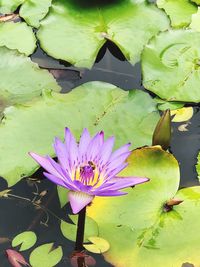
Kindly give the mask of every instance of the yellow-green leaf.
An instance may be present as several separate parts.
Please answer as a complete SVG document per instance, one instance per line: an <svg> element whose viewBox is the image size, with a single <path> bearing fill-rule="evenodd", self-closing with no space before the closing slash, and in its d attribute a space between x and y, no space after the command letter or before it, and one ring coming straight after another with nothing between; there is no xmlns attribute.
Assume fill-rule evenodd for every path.
<svg viewBox="0 0 200 267"><path fill-rule="evenodd" d="M53 243L46 243L48 244L44 244L38 247L33 250L30 256L30 263L32 267L53 267L57 265L61 260L63 255L62 247L60 246L56 248L53 247Z"/></svg>
<svg viewBox="0 0 200 267"><path fill-rule="evenodd" d="M27 250L33 246L34 246L37 240L37 238L36 234L32 231L26 231L24 232L23 232L16 236L12 241L12 246L15 247L21 245L20 247L20 251L24 251Z"/></svg>
<svg viewBox="0 0 200 267"><path fill-rule="evenodd" d="M191 119L193 115L193 107L184 107L176 110L172 110L171 113L172 117L173 116L172 122L183 122L187 121Z"/></svg>
<svg viewBox="0 0 200 267"><path fill-rule="evenodd" d="M84 244L84 248L93 253L95 253L99 254L104 253L109 250L110 246L110 245L107 240L104 239L99 237L91 237L87 239L93 244Z"/></svg>

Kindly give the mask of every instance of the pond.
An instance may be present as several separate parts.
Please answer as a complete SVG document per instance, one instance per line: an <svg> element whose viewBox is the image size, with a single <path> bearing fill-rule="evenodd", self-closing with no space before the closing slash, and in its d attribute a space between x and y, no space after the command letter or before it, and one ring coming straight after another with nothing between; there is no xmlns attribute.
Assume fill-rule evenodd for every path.
<svg viewBox="0 0 200 267"><path fill-rule="evenodd" d="M0 147L1 153L0 162L0 266L5 267L10 266L19 267L29 263L34 267L68 266L127 267L145 267L159 266L190 267L200 265L200 257L196 256L200 248L198 231L200 224L198 213L200 209L200 193L198 175L196 167L200 146L200 90L198 86L200 79L198 66L200 35L196 21L199 16L198 9L199 1L185 1L181 4L177 1L151 1L147 4L142 1L110 1L106 3L96 1L92 4L87 2L57 0L53 3L49 1L42 6L35 0L33 7L30 0L20 1L0 1L0 11L3 19L0 23L0 90L1 108ZM55 135L63 139L64 127L69 127L77 139L84 128L88 128L93 135L100 130L105 131L106 138L115 134L117 148L131 141L134 151L127 160L130 166L122 172L122 176L135 176L151 178L147 183L127 189L128 195L117 198L96 197L91 206L87 206L87 213L84 242L87 254L73 254L74 250L78 216L74 215L65 191L47 179L43 173L44 169L40 167L28 156L28 152L32 151L42 155L48 154L55 157L52 147ZM167 151L157 146L150 147L154 130L165 109L171 109L171 139ZM93 20L97 31L99 17L102 24L100 32L107 35L92 39L90 29L82 27L85 23L84 14L88 16L86 25ZM123 21L134 14L148 19L158 16L149 27L139 20L130 19L128 23L114 22L121 12ZM21 19L12 17L20 28L24 22L35 29L30 35L25 28L16 30L10 20L5 19L5 13L20 14ZM98 6L99 15L95 22L96 13L92 10ZM21 253L9 256L8 249ZM70 20L64 20L69 8L70 12ZM34 44L36 32L40 43ZM74 46L65 47L68 40ZM16 238L19 234L25 232L29 234ZM184 15L178 17L178 13L184 11ZM71 34L77 30L76 38ZM131 31L134 24L138 29ZM36 250L46 244L43 250ZM34 8L41 9L38 14ZM88 40L83 40L88 33ZM91 237L97 238L92 241Z"/></svg>

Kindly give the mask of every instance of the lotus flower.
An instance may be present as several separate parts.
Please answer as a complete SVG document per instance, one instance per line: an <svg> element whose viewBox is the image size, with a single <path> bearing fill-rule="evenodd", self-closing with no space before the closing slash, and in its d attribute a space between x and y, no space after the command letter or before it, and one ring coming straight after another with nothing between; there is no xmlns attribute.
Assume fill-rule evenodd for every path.
<svg viewBox="0 0 200 267"><path fill-rule="evenodd" d="M127 167L128 163L125 162L131 152L129 151L130 143L127 144L112 153L114 142L114 137L111 137L104 141L104 131L98 132L92 139L87 129L84 129L78 144L68 128L65 128L65 142L63 143L59 138L55 138L54 147L55 152L59 162L54 161L50 156L41 156L32 152L29 153L35 161L43 167L48 172L44 172L44 176L56 184L69 189L68 198L74 214L76 214L86 206L91 203L95 196L119 196L127 194L118 190L148 181L148 178L134 177L118 177L117 174Z"/></svg>

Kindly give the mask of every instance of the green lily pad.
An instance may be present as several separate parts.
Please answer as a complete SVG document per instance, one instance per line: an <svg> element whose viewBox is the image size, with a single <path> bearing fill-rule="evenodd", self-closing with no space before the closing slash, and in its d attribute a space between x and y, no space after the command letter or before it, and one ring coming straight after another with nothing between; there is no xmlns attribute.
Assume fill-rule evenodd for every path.
<svg viewBox="0 0 200 267"><path fill-rule="evenodd" d="M52 0L44 0L40 1L36 0L0 0L0 13L5 14L11 13L13 12L21 5L19 12L20 16L30 25L36 28L40 26L40 20L41 20L45 17L49 10L50 5L51 7Z"/></svg>
<svg viewBox="0 0 200 267"><path fill-rule="evenodd" d="M4 47L0 47L0 78L1 76L0 83L0 96L4 101L8 101L11 103L22 103L35 97L41 94L42 89L51 89L57 91L61 90L53 77L48 71L40 69L37 64L32 62L29 58L22 54L21 54L15 50L10 50Z"/></svg>
<svg viewBox="0 0 200 267"><path fill-rule="evenodd" d="M30 25L36 28L39 27L40 23L40 20L42 20L48 12L51 5L52 0L44 0L40 1L36 0L26 0L25 2L20 9L20 16Z"/></svg>
<svg viewBox="0 0 200 267"><path fill-rule="evenodd" d="M199 182L200 180L200 152L198 155L197 161L198 160L197 162L196 169L198 176Z"/></svg>
<svg viewBox="0 0 200 267"><path fill-rule="evenodd" d="M165 14L152 4L148 4L143 1L133 1L129 0L123 1L114 1L110 3L105 3L105 1L98 5L89 1L81 2L83 1L63 0L55 0L52 5L48 14L40 23L41 25L37 34L41 46L45 52L55 58L67 61L76 66L91 68L100 49L107 39L115 43L121 50L127 59L133 64L140 60L140 55L144 47L150 39L160 31L166 30L169 26L168 20Z"/></svg>
<svg viewBox="0 0 200 267"><path fill-rule="evenodd" d="M18 7L18 6L22 4L25 0L0 0L0 13L4 14L8 14L14 12Z"/></svg>
<svg viewBox="0 0 200 267"><path fill-rule="evenodd" d="M192 16L192 20L190 26L191 29L196 31L200 32L200 8L199 6L197 13L193 14Z"/></svg>
<svg viewBox="0 0 200 267"><path fill-rule="evenodd" d="M110 246L110 244L104 239L99 237L93 236L89 238L89 241L93 244L86 244L85 243L84 248L91 252L99 254L103 253L109 250Z"/></svg>
<svg viewBox="0 0 200 267"><path fill-rule="evenodd" d="M68 200L68 190L66 188L59 186L57 186L57 190L60 203L61 208L62 208L67 204Z"/></svg>
<svg viewBox="0 0 200 267"><path fill-rule="evenodd" d="M200 80L200 65L199 61L200 55L200 33L189 30L173 30L163 33L162 33L152 40L146 47L142 57L143 79L143 83L146 88L156 94L160 97L169 101L200 102L200 92L199 88Z"/></svg>
<svg viewBox="0 0 200 267"><path fill-rule="evenodd" d="M184 122L189 121L192 117L194 113L193 107L183 107L185 108L181 108L176 110L171 111L171 115L173 116L172 121L173 122Z"/></svg>
<svg viewBox="0 0 200 267"><path fill-rule="evenodd" d="M73 223L73 224L63 221L61 221L61 226L60 224L62 234L68 239L72 241L75 241L76 239L77 227L78 219L78 215L71 215L69 216ZM87 216L86 218L85 225L84 242L88 242L90 237L94 236L98 236L98 226L96 222L94 220Z"/></svg>
<svg viewBox="0 0 200 267"><path fill-rule="evenodd" d="M190 0L193 2L199 5L200 5L200 0Z"/></svg>
<svg viewBox="0 0 200 267"><path fill-rule="evenodd" d="M36 99L25 106L19 105L7 108L4 113L4 118L0 127L0 175L6 179L10 186L14 184L23 177L31 174L39 167L28 154L29 150L41 154L47 154L54 155L52 145L55 135L63 138L64 132L64 127L69 127L78 139L82 131L86 126L93 135L100 130L104 130L107 137L112 135L116 135L116 148L132 140L133 147L136 147L151 144L152 134L159 118L159 115L156 108L156 102L147 94L139 90L124 91L110 84L99 82L90 82L81 86L67 94L59 94L46 91L40 99Z"/></svg>
<svg viewBox="0 0 200 267"><path fill-rule="evenodd" d="M0 46L5 46L10 49L16 49L20 52L26 54L24 55L29 55L33 53L36 47L36 39L31 27L27 26L27 24L18 22L19 23L9 22L3 22L1 23L0 24Z"/></svg>
<svg viewBox="0 0 200 267"><path fill-rule="evenodd" d="M138 185L134 188L130 188L125 190L128 194L121 197L95 197L91 206L87 208L88 216L94 219L97 223L99 227L99 236L105 238L110 243L109 239L101 235L101 225L113 224L119 226L119 230L121 233L120 225L124 225L134 229L138 228L142 229L148 227L155 222L165 202L169 199L173 198L178 189L179 183L179 176L180 176L178 163L174 157L169 153L162 150L160 146L155 146L153 147L148 147L134 150L127 160L129 164L127 168L119 176L138 176L150 178L150 181L144 184ZM121 240L118 235L119 240ZM109 226L107 226L109 230Z"/></svg>
<svg viewBox="0 0 200 267"><path fill-rule="evenodd" d="M177 162L173 156L157 147L139 149L134 151L128 160L129 166L123 171L122 175L135 175L146 176L150 178L149 182L131 189L126 189L128 195L122 197L110 198L94 198L93 205L88 208L88 215L96 221L99 227L99 236L110 242L110 250L104 254L105 259L115 266L120 267L128 266L147 267L163 266L168 267L180 267L184 262L189 262L195 265L199 265L199 255L200 243L199 245L200 234L199 230L200 224L199 211L200 213L200 187L187 188L177 192L179 181L179 167ZM171 198L184 201L180 204L167 209L166 204Z"/></svg>
<svg viewBox="0 0 200 267"><path fill-rule="evenodd" d="M154 98L157 103L158 103L157 108L162 111L164 111L168 109L172 110L176 110L176 109L184 107L185 103L181 102L169 102L161 99L157 97L155 98Z"/></svg>
<svg viewBox="0 0 200 267"><path fill-rule="evenodd" d="M197 7L188 0L157 0L157 6L160 8L164 9L167 14L170 18L172 27L179 28L185 27L189 25L191 21L191 18L192 14L196 13L197 9Z"/></svg>
<svg viewBox="0 0 200 267"><path fill-rule="evenodd" d="M37 240L37 237L35 233L31 231L26 231L24 232L23 232L16 236L12 241L12 247L15 247L21 245L20 247L20 251L24 251L27 250L33 246L34 246Z"/></svg>
<svg viewBox="0 0 200 267"><path fill-rule="evenodd" d="M33 250L30 256L30 263L32 267L53 267L57 265L61 260L63 255L62 247L60 246L56 248L53 248L53 243L48 243L40 246Z"/></svg>

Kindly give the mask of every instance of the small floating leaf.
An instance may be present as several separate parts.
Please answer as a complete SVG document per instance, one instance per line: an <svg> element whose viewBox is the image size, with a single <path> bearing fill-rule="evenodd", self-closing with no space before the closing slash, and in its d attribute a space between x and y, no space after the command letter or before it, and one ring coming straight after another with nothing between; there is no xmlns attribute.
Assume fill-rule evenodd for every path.
<svg viewBox="0 0 200 267"><path fill-rule="evenodd" d="M51 267L55 266L61 261L63 254L62 247L60 246L56 248L53 248L53 243L46 243L48 244L44 244L38 247L33 250L30 256L30 263L32 267Z"/></svg>
<svg viewBox="0 0 200 267"><path fill-rule="evenodd" d="M193 107L184 107L176 110L172 110L171 113L172 117L173 115L172 122L183 122L187 121L191 119L193 115Z"/></svg>
<svg viewBox="0 0 200 267"><path fill-rule="evenodd" d="M21 245L20 247L20 251L24 251L27 250L33 246L34 246L37 240L37 237L35 233L31 231L26 231L24 232L23 232L16 236L12 241L12 245L13 247L17 247L17 246Z"/></svg>
<svg viewBox="0 0 200 267"><path fill-rule="evenodd" d="M187 124L183 124L179 126L178 125L178 129L180 132L184 132L188 131L188 128L187 128L189 124L190 123L185 123Z"/></svg>
<svg viewBox="0 0 200 267"><path fill-rule="evenodd" d="M166 110L163 114L158 123L154 131L153 135L152 144L154 145L158 145L162 146L163 149L166 150L169 148L171 139L171 125L170 110Z"/></svg>
<svg viewBox="0 0 200 267"><path fill-rule="evenodd" d="M110 244L105 239L98 237L91 237L87 239L92 243L94 244L84 244L84 248L93 253L95 253L100 254L105 252L109 250L110 246Z"/></svg>
<svg viewBox="0 0 200 267"><path fill-rule="evenodd" d="M72 241L74 241L76 240L76 236L78 219L78 215L69 215L70 219L72 220L74 224L69 223L64 221L61 221L61 226L60 224L62 234L68 239ZM98 226L94 220L87 216L86 219L85 225L84 242L88 242L89 238L89 237L98 235Z"/></svg>

